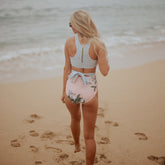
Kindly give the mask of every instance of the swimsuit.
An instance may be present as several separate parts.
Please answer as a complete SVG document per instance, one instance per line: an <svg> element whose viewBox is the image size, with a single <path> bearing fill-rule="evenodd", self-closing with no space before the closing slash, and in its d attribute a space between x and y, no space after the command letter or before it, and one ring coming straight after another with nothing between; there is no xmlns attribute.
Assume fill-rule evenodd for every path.
<svg viewBox="0 0 165 165"><path fill-rule="evenodd" d="M95 73L83 73L72 70L70 76L69 74L68 79L66 85L66 94L69 98L70 100L76 104L81 103L86 103L90 101L95 95L97 92L97 82ZM79 39L78 41L78 36L76 33L75 38L76 47L77 51L76 54L74 57L70 57L71 65L78 68L95 68L97 64L97 60L93 60L89 55L90 41L88 44L84 45L80 44Z"/></svg>

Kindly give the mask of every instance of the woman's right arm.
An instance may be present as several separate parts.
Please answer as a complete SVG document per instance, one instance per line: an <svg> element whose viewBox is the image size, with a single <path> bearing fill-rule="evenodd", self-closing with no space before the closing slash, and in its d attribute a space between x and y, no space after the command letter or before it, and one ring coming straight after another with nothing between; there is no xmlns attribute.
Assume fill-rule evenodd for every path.
<svg viewBox="0 0 165 165"><path fill-rule="evenodd" d="M68 78L68 76L71 72L71 65L69 55L68 46L69 42L67 39L65 46L64 53L65 51L65 64L64 68L63 81L63 89L62 98L61 99L64 104L65 102L64 98L65 96L66 82L67 82Z"/></svg>
<svg viewBox="0 0 165 165"><path fill-rule="evenodd" d="M101 42L101 46L98 47L98 49L97 53L98 51L97 55L98 59L98 63L100 71L102 74L102 75L106 76L108 73L110 69L110 68L107 57L107 53L105 45L102 43Z"/></svg>

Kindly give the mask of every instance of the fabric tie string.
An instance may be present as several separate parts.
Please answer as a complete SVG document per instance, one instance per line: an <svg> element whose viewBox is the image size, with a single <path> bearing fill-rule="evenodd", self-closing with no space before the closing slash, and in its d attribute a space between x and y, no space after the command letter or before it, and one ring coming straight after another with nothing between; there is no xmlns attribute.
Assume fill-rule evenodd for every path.
<svg viewBox="0 0 165 165"><path fill-rule="evenodd" d="M90 80L85 76L89 74L80 73L82 72L77 72L72 70L71 74L67 77L72 78L73 78L72 81L72 82L76 82L74 81L80 76L82 79L84 86L85 86L90 83Z"/></svg>

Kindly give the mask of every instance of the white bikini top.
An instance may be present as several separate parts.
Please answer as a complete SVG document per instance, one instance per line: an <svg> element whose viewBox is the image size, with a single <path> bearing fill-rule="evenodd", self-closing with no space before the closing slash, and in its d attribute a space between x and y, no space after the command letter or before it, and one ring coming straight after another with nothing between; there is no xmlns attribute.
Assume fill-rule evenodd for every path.
<svg viewBox="0 0 165 165"><path fill-rule="evenodd" d="M77 68L95 68L97 64L97 60L90 59L92 58L89 55L89 50L91 43L90 45L90 41L89 43L84 45L80 44L78 37L78 34L75 35L75 40L77 51L74 57L70 57L71 63L71 65Z"/></svg>

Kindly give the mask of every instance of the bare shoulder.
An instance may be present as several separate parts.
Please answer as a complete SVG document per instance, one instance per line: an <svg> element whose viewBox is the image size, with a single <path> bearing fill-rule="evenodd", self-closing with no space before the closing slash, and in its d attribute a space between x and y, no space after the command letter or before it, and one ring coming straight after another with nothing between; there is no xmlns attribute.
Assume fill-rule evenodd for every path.
<svg viewBox="0 0 165 165"><path fill-rule="evenodd" d="M68 47L72 46L73 45L75 41L75 37L73 36L71 37L69 37L66 41L65 46Z"/></svg>
<svg viewBox="0 0 165 165"><path fill-rule="evenodd" d="M98 41L91 44L93 48L94 52L95 51L97 55L97 57L99 57L103 56L107 54L106 46L105 46L104 42L98 40Z"/></svg>

